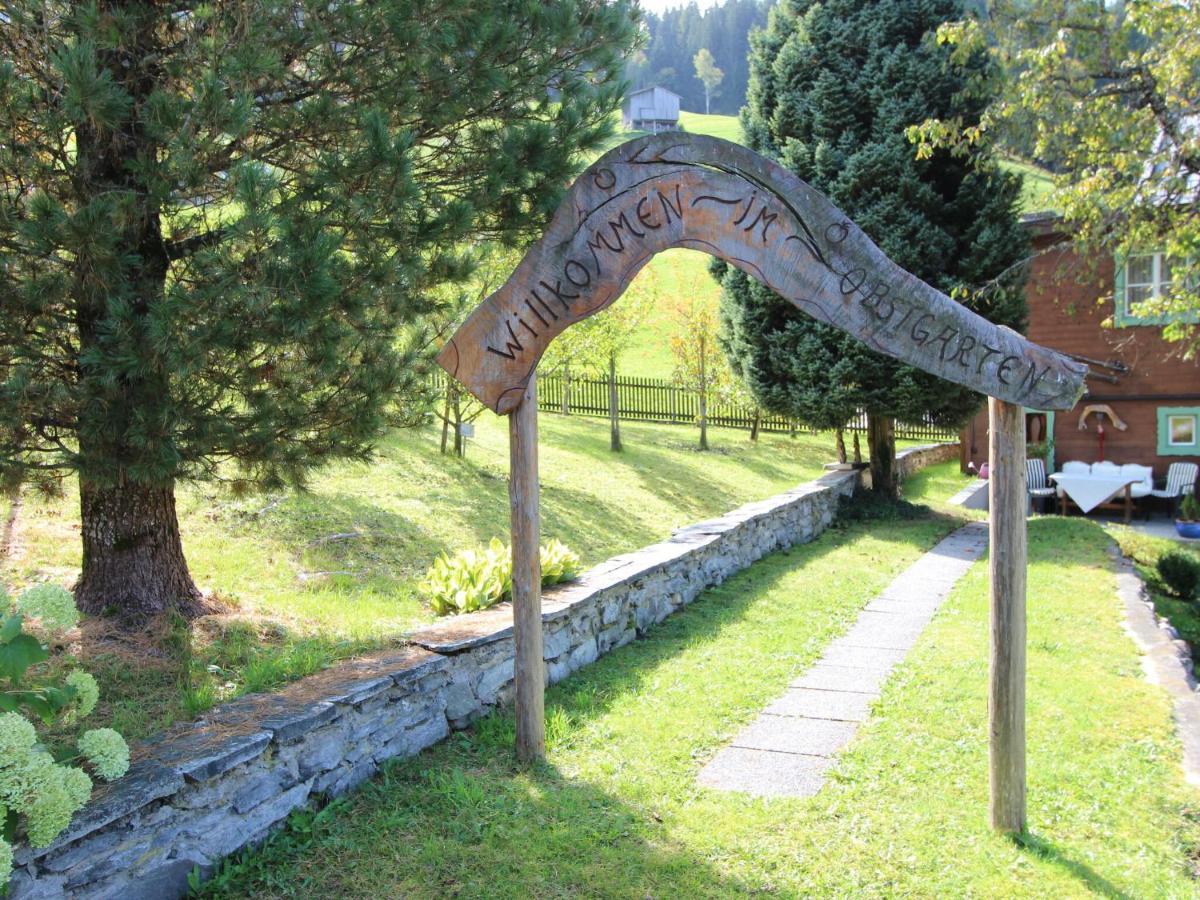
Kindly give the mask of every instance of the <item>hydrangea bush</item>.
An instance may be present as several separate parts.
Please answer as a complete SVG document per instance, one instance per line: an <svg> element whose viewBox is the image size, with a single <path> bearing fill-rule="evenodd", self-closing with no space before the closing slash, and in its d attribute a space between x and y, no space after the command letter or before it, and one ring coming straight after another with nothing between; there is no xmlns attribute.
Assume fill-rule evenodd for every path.
<svg viewBox="0 0 1200 900"><path fill-rule="evenodd" d="M61 683L27 684L30 669L51 657L49 648L25 629L26 618L37 623L40 632L55 633L75 627L79 618L71 593L55 585L39 585L26 590L13 602L0 584L0 887L8 882L13 863L12 843L22 838L35 847L47 846L68 826L74 813L89 800L93 781L84 767L103 780L117 779L129 769L129 749L123 738L109 727L84 731L77 739L75 752L55 756L40 743L31 715L48 724L58 721L70 725L92 713L100 696L96 680L82 669L70 672Z"/></svg>

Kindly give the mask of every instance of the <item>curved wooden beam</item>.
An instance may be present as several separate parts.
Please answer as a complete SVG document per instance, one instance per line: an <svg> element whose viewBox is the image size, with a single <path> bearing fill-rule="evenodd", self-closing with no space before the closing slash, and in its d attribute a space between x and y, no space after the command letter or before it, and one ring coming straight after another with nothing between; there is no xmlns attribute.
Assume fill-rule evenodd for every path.
<svg viewBox="0 0 1200 900"><path fill-rule="evenodd" d="M689 247L720 257L758 279L814 317L851 333L878 351L988 395L1037 409L1070 409L1083 393L1086 367L982 318L891 262L862 231L822 195L783 168L745 148L711 137L671 133L637 139L616 147L587 169L570 189L543 237L533 245L506 283L475 310L439 353L438 362L486 405L498 413L509 413L520 401L527 382L548 344L568 326L602 310L618 298L652 255L672 247Z"/></svg>

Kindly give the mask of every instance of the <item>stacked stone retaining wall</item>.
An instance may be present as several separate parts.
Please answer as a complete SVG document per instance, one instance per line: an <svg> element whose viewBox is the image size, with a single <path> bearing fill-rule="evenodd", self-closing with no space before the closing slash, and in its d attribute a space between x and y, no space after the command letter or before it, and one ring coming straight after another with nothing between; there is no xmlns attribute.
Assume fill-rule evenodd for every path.
<svg viewBox="0 0 1200 900"><path fill-rule="evenodd" d="M261 841L294 810L318 798L343 794L374 774L385 760L413 755L511 699L514 667L511 609L505 604L479 613L451 618L417 630L406 647L337 665L275 693L239 698L140 747L128 776L102 787L53 845L37 850L19 847L9 896L14 900L34 898L171 898L185 894L190 871L208 872L223 857ZM858 472L837 471L778 495L679 530L670 539L606 561L575 582L546 590L543 599L546 677L552 683L638 637L646 629L768 553L813 539L834 521L840 497L851 495L860 483ZM903 474L957 453L956 445L935 445L903 452L897 461Z"/></svg>

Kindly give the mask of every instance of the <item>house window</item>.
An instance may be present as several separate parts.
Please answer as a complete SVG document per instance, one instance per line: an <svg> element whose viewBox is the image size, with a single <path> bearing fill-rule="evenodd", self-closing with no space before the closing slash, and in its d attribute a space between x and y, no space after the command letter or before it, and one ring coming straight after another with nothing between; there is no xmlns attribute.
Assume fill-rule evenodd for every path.
<svg viewBox="0 0 1200 900"><path fill-rule="evenodd" d="M1169 295L1174 285L1174 265L1171 257L1163 252L1131 254L1118 261L1115 288L1115 324L1119 327L1139 325L1163 325L1184 317L1179 315L1161 316L1138 315L1135 311L1138 304L1146 301L1159 299Z"/></svg>
<svg viewBox="0 0 1200 900"><path fill-rule="evenodd" d="M1158 412L1158 455L1200 455L1200 407L1159 407Z"/></svg>

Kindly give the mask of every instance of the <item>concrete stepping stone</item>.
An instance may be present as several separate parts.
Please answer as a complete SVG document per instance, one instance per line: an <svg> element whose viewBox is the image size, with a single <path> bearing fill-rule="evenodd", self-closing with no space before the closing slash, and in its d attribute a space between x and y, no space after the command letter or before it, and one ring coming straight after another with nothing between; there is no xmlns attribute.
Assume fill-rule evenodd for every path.
<svg viewBox="0 0 1200 900"><path fill-rule="evenodd" d="M699 774L699 784L725 790L735 791L754 796L792 796L801 797L814 795L824 783L826 770L833 765L834 759L827 757L744 749L739 747L724 748Z"/></svg>
<svg viewBox="0 0 1200 900"><path fill-rule="evenodd" d="M792 688L765 709L764 714L778 716L794 716L812 719L826 719L849 722L861 722L867 719L870 703L876 695L857 692L812 689L808 688Z"/></svg>
<svg viewBox="0 0 1200 900"><path fill-rule="evenodd" d="M857 722L812 718L779 716L763 713L732 741L732 746L745 749L769 751L784 754L799 754L829 757L841 750L855 734L858 726Z"/></svg>
<svg viewBox="0 0 1200 900"><path fill-rule="evenodd" d="M819 791L837 754L853 739L858 727L870 715L870 703L877 698L890 673L904 658L956 583L985 552L987 544L987 524L972 522L950 535L900 575L861 611L856 621L844 635L830 643L819 660L790 684L789 688L700 770L697 781L704 786L756 796L810 797Z"/></svg>

